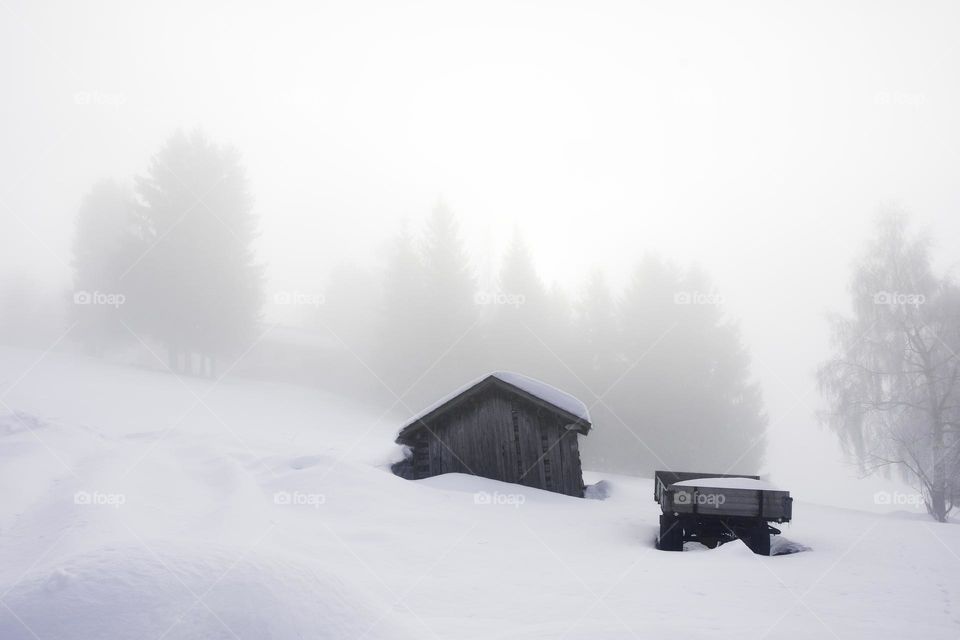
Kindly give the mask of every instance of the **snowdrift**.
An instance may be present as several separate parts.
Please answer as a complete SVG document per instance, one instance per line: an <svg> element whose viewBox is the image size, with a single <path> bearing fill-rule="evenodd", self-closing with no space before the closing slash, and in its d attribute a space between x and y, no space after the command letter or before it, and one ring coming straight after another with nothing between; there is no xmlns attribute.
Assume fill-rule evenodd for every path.
<svg viewBox="0 0 960 640"><path fill-rule="evenodd" d="M105 548L65 560L50 568L29 573L4 599L9 609L0 609L0 638L7 640L118 640L152 638L192 640L240 639L247 640L309 638L319 640L350 638L412 638L393 621L386 621L388 610L339 577L272 554L268 557L241 549L156 546Z"/></svg>

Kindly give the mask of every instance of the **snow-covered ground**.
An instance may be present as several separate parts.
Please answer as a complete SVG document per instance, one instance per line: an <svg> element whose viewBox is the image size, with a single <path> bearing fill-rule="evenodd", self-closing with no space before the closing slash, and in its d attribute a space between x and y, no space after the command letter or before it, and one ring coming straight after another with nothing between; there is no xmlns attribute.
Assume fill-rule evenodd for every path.
<svg viewBox="0 0 960 640"><path fill-rule="evenodd" d="M607 480L607 500L582 500L458 474L409 483L388 473L397 421L336 398L301 388L228 378L218 384L67 355L0 348L0 639L13 639L174 638L683 638L960 638L960 527L915 517L885 516L808 504L795 492L795 522L785 528L785 537L812 551L768 558L753 555L741 543L678 554L653 549L658 514L650 480L590 473L587 482Z"/></svg>

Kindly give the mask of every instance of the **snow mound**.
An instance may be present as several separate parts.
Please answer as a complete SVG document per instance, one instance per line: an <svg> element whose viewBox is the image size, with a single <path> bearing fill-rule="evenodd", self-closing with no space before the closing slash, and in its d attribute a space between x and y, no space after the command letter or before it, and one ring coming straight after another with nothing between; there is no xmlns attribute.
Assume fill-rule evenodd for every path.
<svg viewBox="0 0 960 640"><path fill-rule="evenodd" d="M483 505L488 498L495 503L499 500L515 505L515 500L524 503L562 504L581 499L547 490L461 473L446 473L413 481L414 486L423 486L452 494L464 493L472 494L471 500Z"/></svg>
<svg viewBox="0 0 960 640"><path fill-rule="evenodd" d="M794 554L813 550L809 546L788 539L780 535L771 537L771 555L773 556Z"/></svg>
<svg viewBox="0 0 960 640"><path fill-rule="evenodd" d="M411 635L388 618L389 610L372 602L335 577L298 562L242 549L172 549L167 547L156 553L144 547L120 547L103 548L59 562L55 567L32 572L12 587L3 600L9 608L0 609L0 638L7 640L74 640L154 638L200 640L250 640L299 638L324 639L359 638L407 638Z"/></svg>
<svg viewBox="0 0 960 640"><path fill-rule="evenodd" d="M762 557L755 554L747 545L745 541L740 539L728 542L709 549L711 558L723 558L728 561L741 562L753 562Z"/></svg>
<svg viewBox="0 0 960 640"><path fill-rule="evenodd" d="M609 482L605 480L601 480L593 484L585 486L584 497L588 499L605 500L611 495L612 488Z"/></svg>

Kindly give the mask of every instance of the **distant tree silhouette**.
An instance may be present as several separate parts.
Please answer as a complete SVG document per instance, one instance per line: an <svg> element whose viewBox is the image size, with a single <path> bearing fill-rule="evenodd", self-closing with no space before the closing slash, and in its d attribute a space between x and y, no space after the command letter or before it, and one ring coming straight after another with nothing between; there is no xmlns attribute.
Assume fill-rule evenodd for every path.
<svg viewBox="0 0 960 640"><path fill-rule="evenodd" d="M140 246L136 233L136 205L132 190L109 179L97 183L83 199L77 215L72 249L74 274L71 311L76 323L73 335L81 339L91 354L100 355L107 347L129 341L131 337L123 324L129 317L128 303L133 303L129 287L122 280L123 272Z"/></svg>
<svg viewBox="0 0 960 640"><path fill-rule="evenodd" d="M619 365L620 341L621 337L615 300L602 271L594 269L588 278L575 309L575 330L579 341L575 348L575 361L587 382L600 393L614 382L613 376Z"/></svg>
<svg viewBox="0 0 960 640"><path fill-rule="evenodd" d="M724 319L717 295L705 277L695 271L686 271L654 257L645 257L625 293L620 312L622 342L620 362L614 366L614 384L605 392L604 401L609 410L604 419L605 426L585 448L591 451L603 449L610 465L623 471L649 473L654 467L685 468L708 472L756 472L763 457L766 420L758 387L750 381L749 359L734 325Z"/></svg>
<svg viewBox="0 0 960 640"><path fill-rule="evenodd" d="M550 353L547 343L551 323L558 319L549 317L547 306L547 292L536 270L530 251L519 230L515 229L512 239L503 257L496 291L481 292L479 301L485 305L486 324L484 334L489 343L489 348L484 350L484 359L487 369L514 369L535 376L553 368L557 363Z"/></svg>
<svg viewBox="0 0 960 640"><path fill-rule="evenodd" d="M522 304L514 305L505 300L503 306L521 311L542 306L546 298L546 290L541 279L537 273L529 247L518 229L515 229L512 240L503 258L499 279L500 291L505 294L522 296L523 300ZM523 315L531 316L533 312L525 311Z"/></svg>
<svg viewBox="0 0 960 640"><path fill-rule="evenodd" d="M254 339L262 300L262 267L255 262L252 243L256 235L256 224L248 182L237 151L213 144L200 133L186 134L177 131L151 160L145 175L137 179L136 190L142 204L142 236L149 246L146 255L135 265L136 277L147 295L143 320L149 333L167 346L171 366L183 370L191 366L192 354L205 356L207 373L213 374L217 357L234 354Z"/></svg>
<svg viewBox="0 0 960 640"><path fill-rule="evenodd" d="M749 360L735 325L727 320L711 283L697 270L684 270L651 256L643 260L619 303L599 271L592 274L577 302L570 300L562 286L545 287L537 273L531 253L519 233L515 233L503 257L494 291L476 291L476 281L451 212L441 205L429 217L419 252L411 235L401 232L389 253L383 280L383 307L377 327L376 361L398 394L412 387L402 409L419 409L460 384L490 370L513 368L579 395L592 409L595 429L582 445L587 466L644 475L659 467L720 472L758 471L763 454L766 420L759 391L749 378Z"/></svg>
<svg viewBox="0 0 960 640"><path fill-rule="evenodd" d="M865 473L895 470L922 492L929 514L943 523L953 508L960 505L960 357L960 289L951 279L933 274L927 238L910 235L907 217L895 212L879 217L876 234L856 266L851 283L852 317L834 316L831 321L835 354L819 370L820 386L830 406L822 418L838 434L846 450L855 456Z"/></svg>
<svg viewBox="0 0 960 640"><path fill-rule="evenodd" d="M480 312L476 303L477 280L469 261L455 216L445 204L441 203L436 206L428 219L424 232L422 247L423 281L423 302L419 346L426 360L422 373L429 379L448 379L458 371L476 371L475 354L471 347L478 334L474 333Z"/></svg>
<svg viewBox="0 0 960 640"><path fill-rule="evenodd" d="M424 265L409 231L405 225L395 236L387 253L386 265L383 271L383 298L376 325L377 370L394 393L400 394L416 380L427 366L427 356L421 351L425 319L426 289Z"/></svg>

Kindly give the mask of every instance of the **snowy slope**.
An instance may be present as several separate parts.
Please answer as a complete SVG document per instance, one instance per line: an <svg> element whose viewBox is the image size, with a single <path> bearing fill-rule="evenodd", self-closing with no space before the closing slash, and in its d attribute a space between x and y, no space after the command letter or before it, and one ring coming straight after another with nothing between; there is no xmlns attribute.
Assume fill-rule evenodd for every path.
<svg viewBox="0 0 960 640"><path fill-rule="evenodd" d="M0 445L0 639L184 638L730 638L960 638L960 526L815 506L795 493L795 523L786 527L785 537L813 548L810 552L767 558L755 556L739 543L678 554L653 549L658 514L649 480L588 473L587 481L607 480L611 494L607 500L583 500L459 474L410 483L388 473L397 422L329 396L293 387L227 379L218 385L64 355L0 349Z"/></svg>

